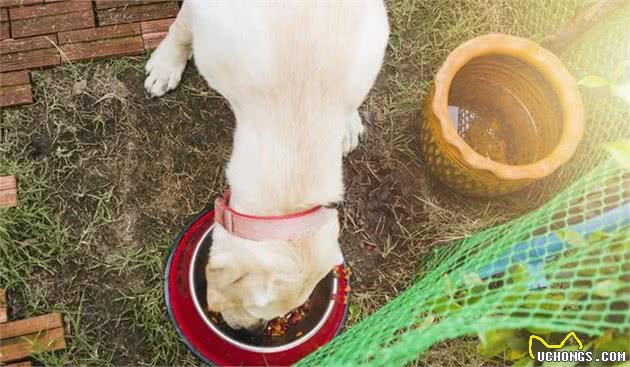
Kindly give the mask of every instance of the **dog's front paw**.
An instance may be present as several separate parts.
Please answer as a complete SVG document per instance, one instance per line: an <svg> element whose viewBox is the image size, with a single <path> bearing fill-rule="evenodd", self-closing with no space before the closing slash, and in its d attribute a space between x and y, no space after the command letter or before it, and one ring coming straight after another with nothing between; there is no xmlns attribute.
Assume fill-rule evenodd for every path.
<svg viewBox="0 0 630 367"><path fill-rule="evenodd" d="M184 52L174 49L160 46L152 55L145 67L145 69L148 75L145 81L145 89L151 96L156 97L162 96L167 92L176 88L181 79L181 76L185 68L188 57Z"/></svg>
<svg viewBox="0 0 630 367"><path fill-rule="evenodd" d="M358 146L360 139L365 133L365 128L362 122L358 111L354 111L347 122L345 134L342 143L342 147L344 155L348 154L352 151Z"/></svg>

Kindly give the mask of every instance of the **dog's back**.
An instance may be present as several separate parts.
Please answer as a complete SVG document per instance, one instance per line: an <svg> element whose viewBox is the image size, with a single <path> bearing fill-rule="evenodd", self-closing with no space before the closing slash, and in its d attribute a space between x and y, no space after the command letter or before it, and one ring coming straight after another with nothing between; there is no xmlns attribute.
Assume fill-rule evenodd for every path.
<svg viewBox="0 0 630 367"><path fill-rule="evenodd" d="M190 7L195 63L210 85L228 98L237 120L234 151L227 171L236 200L244 200L242 193L248 191L251 198L266 197L276 205L287 208L292 206L307 207L314 204L341 201L343 193L341 171L342 146L332 142L341 141L346 130L346 122L363 100L373 83L383 58L383 48L388 36L388 26L383 5L381 1L349 2L336 1L314 2L307 1L291 2L221 2L195 1ZM246 209L268 214L272 209L261 202L259 207ZM241 179L230 179L231 175L241 175ZM241 187L240 182L246 183L247 187Z"/></svg>
<svg viewBox="0 0 630 367"><path fill-rule="evenodd" d="M367 1L355 2L331 1L317 2L305 1L273 2L253 1L212 2L203 0L190 3L195 62L210 84L230 100L267 100L282 99L282 103L303 98L303 103L320 104L318 108L355 108L363 100L373 81L373 70L378 70L382 59L382 46L386 41L389 32L381 1Z"/></svg>

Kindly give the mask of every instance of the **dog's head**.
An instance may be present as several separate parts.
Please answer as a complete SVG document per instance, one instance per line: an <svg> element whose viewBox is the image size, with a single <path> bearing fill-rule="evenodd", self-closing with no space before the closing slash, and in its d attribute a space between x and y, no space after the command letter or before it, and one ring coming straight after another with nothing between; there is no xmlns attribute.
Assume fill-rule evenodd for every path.
<svg viewBox="0 0 630 367"><path fill-rule="evenodd" d="M306 301L319 281L336 265L343 261L337 240L339 230L336 210L330 209L329 219L317 232L296 240L286 241L251 241L233 235L220 226L215 226L209 261L206 267L207 291L207 302L209 310L220 313L231 328L242 328L253 329L276 317L283 315L300 306Z"/></svg>

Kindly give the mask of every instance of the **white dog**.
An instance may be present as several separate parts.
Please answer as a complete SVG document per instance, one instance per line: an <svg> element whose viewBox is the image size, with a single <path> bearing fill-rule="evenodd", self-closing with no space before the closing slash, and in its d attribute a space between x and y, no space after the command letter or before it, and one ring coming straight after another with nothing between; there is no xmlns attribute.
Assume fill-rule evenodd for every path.
<svg viewBox="0 0 630 367"><path fill-rule="evenodd" d="M259 216L285 215L340 201L343 197L342 156L355 148L364 129L357 110L375 81L382 63L389 32L385 6L381 0L347 1L289 1L283 2L186 0L170 31L147 63L145 89L153 96L160 96L177 86L188 59L193 55L196 66L207 82L228 100L237 120L232 155L225 171L231 191L229 207L238 212ZM215 227L209 264L206 268L208 309L221 313L232 328L254 328L303 304L319 281L342 259L338 241L339 227L336 209L321 208L320 225L292 239L247 239L230 232L222 224Z"/></svg>

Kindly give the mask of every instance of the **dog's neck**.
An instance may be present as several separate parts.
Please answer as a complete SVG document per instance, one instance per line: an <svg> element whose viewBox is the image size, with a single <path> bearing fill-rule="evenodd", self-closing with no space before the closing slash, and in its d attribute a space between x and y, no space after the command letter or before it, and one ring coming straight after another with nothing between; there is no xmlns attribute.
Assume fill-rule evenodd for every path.
<svg viewBox="0 0 630 367"><path fill-rule="evenodd" d="M227 179L232 193L230 205L236 210L247 214L265 216L290 214L303 211L319 205L325 205L341 201L343 194L341 138L331 129L326 129L316 125L296 124L290 127L258 121L253 123L239 121L235 133L233 152L226 170Z"/></svg>
<svg viewBox="0 0 630 367"><path fill-rule="evenodd" d="M341 201L343 194L343 190L327 190L323 179L319 182L311 179L309 175L303 178L304 185L297 184L294 179L286 182L276 182L276 186L268 185L269 181L262 177L264 173L260 172L260 179L245 180L233 179L229 180L231 193L230 205L233 209L246 214L260 216L268 216L287 215L305 211L318 206L324 206ZM253 176L255 172L249 172Z"/></svg>
<svg viewBox="0 0 630 367"><path fill-rule="evenodd" d="M326 206L325 202L319 203L303 201L293 201L281 198L282 197L272 195L265 197L257 195L251 196L247 191L240 194L233 194L230 206L235 210L249 215L260 216L270 216L289 215L305 211L318 206Z"/></svg>

